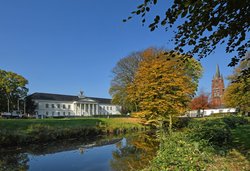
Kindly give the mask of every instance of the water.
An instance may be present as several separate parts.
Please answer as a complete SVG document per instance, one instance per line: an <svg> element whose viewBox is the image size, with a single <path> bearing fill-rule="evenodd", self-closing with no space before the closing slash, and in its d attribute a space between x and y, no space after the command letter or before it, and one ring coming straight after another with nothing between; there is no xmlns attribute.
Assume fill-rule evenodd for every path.
<svg viewBox="0 0 250 171"><path fill-rule="evenodd" d="M55 170L64 171L125 171L141 169L147 166L148 162L153 158L158 147L158 143L153 135L148 133L139 133L123 137L104 137L92 140L70 140L54 143L28 146L30 147L11 149L0 149L0 171L17 170L42 171L57 171Z"/></svg>

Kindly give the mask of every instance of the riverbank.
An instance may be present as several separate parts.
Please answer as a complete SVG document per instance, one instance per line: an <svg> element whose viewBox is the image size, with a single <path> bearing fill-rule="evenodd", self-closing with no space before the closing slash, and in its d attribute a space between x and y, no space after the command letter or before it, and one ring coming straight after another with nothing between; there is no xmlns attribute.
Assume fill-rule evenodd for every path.
<svg viewBox="0 0 250 171"><path fill-rule="evenodd" d="M227 170L231 171L246 170L250 170L250 123L246 118L240 117L234 117L217 118L210 118L194 119L189 122L188 126L181 131L173 132L172 134L162 138L161 144L156 156L145 170Z"/></svg>
<svg viewBox="0 0 250 171"><path fill-rule="evenodd" d="M85 138L107 134L116 134L146 129L140 124L140 120L133 118L69 118L55 119L50 119L0 119L0 147L12 146L27 145L31 143L39 143L50 142L65 139L76 138L80 137Z"/></svg>

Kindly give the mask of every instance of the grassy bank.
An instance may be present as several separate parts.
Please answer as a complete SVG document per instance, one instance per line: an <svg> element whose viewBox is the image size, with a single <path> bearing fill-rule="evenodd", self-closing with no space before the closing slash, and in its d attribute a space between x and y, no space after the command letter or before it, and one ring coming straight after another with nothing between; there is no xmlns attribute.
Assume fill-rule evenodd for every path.
<svg viewBox="0 0 250 171"><path fill-rule="evenodd" d="M109 134L133 131L143 129L143 128L139 123L139 119L129 118L65 118L61 119L0 119L0 146L6 146L23 145L31 143L49 142L58 140L63 139L83 137L89 137L96 136L104 134Z"/></svg>
<svg viewBox="0 0 250 171"><path fill-rule="evenodd" d="M250 162L249 158L250 154L250 124L245 118L239 117L226 117L222 118L209 118L197 119L190 121L187 127L181 131L175 132L163 138L160 149L157 153L157 155L151 163L149 167L148 167L143 170L219 170L227 170L231 171L246 170L250 170Z"/></svg>

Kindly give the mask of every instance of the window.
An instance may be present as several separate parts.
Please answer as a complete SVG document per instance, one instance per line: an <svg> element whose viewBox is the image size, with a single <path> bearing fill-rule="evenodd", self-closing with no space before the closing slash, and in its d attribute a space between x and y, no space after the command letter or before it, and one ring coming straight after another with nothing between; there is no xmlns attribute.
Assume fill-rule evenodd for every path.
<svg viewBox="0 0 250 171"><path fill-rule="evenodd" d="M60 112L58 112L58 115L60 115Z"/></svg>
<svg viewBox="0 0 250 171"><path fill-rule="evenodd" d="M60 108L60 104L57 104L57 108Z"/></svg>
<svg viewBox="0 0 250 171"><path fill-rule="evenodd" d="M110 110L112 110L112 106L111 105Z"/></svg>
<svg viewBox="0 0 250 171"><path fill-rule="evenodd" d="M219 113L223 113L223 110L219 110Z"/></svg>
<svg viewBox="0 0 250 171"><path fill-rule="evenodd" d="M70 112L68 112L68 115L70 115Z"/></svg>
<svg viewBox="0 0 250 171"><path fill-rule="evenodd" d="M71 109L71 105L68 105L68 109Z"/></svg>
<svg viewBox="0 0 250 171"><path fill-rule="evenodd" d="M52 112L52 117L54 114L54 112Z"/></svg>
<svg viewBox="0 0 250 171"><path fill-rule="evenodd" d="M65 115L65 112L63 112L63 115Z"/></svg>
<svg viewBox="0 0 250 171"><path fill-rule="evenodd" d="M55 108L54 104L52 104L51 107L54 108Z"/></svg>
<svg viewBox="0 0 250 171"><path fill-rule="evenodd" d="M46 108L49 108L49 104L46 104Z"/></svg>
<svg viewBox="0 0 250 171"><path fill-rule="evenodd" d="M66 108L64 103L63 105L63 109L65 109Z"/></svg>
<svg viewBox="0 0 250 171"><path fill-rule="evenodd" d="M46 115L50 114L48 113L50 112L46 112Z"/></svg>

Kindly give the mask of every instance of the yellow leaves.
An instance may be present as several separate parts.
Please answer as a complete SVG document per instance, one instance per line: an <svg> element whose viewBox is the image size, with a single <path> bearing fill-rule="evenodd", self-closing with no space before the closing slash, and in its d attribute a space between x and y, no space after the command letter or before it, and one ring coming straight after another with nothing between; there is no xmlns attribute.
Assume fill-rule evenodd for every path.
<svg viewBox="0 0 250 171"><path fill-rule="evenodd" d="M225 104L230 107L235 107L239 108L243 111L250 111L250 78L249 78L244 81L231 83L226 89L223 99Z"/></svg>
<svg viewBox="0 0 250 171"><path fill-rule="evenodd" d="M170 60L165 60L168 56L161 51L156 54L155 52L150 56L151 51L147 51L147 52L140 64L135 76L134 82L128 86L128 96L130 100L136 101L139 106L142 113L137 113L137 115L152 120L154 120L160 117L166 118L170 113L175 115L185 111L188 103L191 99L191 95L193 95L197 87L197 82L194 80L200 76L200 72L195 70L192 66L187 64L183 65L178 64L177 59L182 57L180 55ZM196 61L192 61L193 63L197 63L196 66L200 64Z"/></svg>

